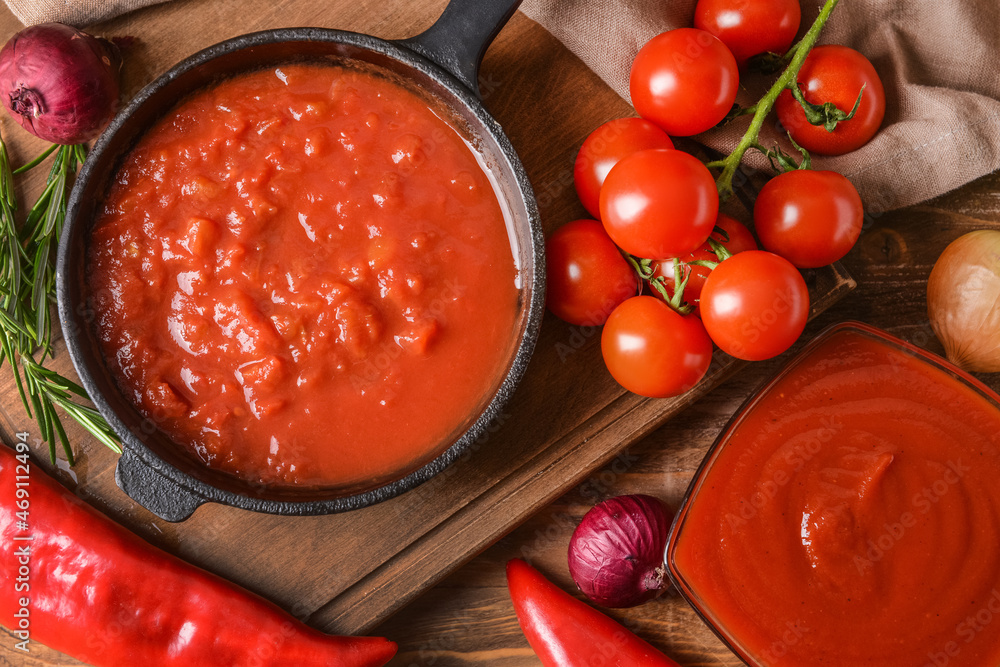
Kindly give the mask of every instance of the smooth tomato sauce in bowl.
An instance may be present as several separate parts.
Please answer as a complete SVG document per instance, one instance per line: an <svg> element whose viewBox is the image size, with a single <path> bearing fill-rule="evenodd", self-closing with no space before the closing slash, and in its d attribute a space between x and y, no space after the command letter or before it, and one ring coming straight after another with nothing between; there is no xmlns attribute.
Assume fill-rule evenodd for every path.
<svg viewBox="0 0 1000 667"><path fill-rule="evenodd" d="M905 667L986 667L1000 663L1000 408L964 381L876 334L846 328L835 331L785 373L727 430L688 501L672 547L672 568L696 606L755 666L802 665Z"/></svg>
<svg viewBox="0 0 1000 667"><path fill-rule="evenodd" d="M185 99L147 132L121 165L89 239L87 279L104 356L123 393L166 434L204 464L250 482L268 485L371 486L400 477L439 455L476 417L502 379L516 339L517 269L506 220L489 178L460 134L414 93L377 74L334 65L291 64L226 80Z"/></svg>

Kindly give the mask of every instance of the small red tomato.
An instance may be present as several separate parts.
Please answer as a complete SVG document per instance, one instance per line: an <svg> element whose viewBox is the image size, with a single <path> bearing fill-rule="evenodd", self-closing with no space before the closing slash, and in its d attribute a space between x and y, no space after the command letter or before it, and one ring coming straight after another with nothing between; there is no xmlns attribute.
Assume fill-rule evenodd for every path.
<svg viewBox="0 0 1000 667"><path fill-rule="evenodd" d="M801 13L799 0L698 0L695 10L694 26L718 37L732 52L739 66L743 67L750 58L766 52L784 54L790 47L799 28Z"/></svg>
<svg viewBox="0 0 1000 667"><path fill-rule="evenodd" d="M798 75L799 86L806 100L813 104L820 105L830 102L846 113L851 111L864 85L864 90L858 110L852 119L838 122L833 132L829 132L821 125L817 126L809 123L801 106L788 90L783 91L776 102L776 109L780 122L798 144L810 151L825 155L840 155L857 149L870 140L880 127L885 113L885 93L882 83L870 61L854 49L837 45L817 46L809 53Z"/></svg>
<svg viewBox="0 0 1000 667"><path fill-rule="evenodd" d="M721 244L733 255L744 251L757 249L757 244L750 230L741 223L727 215L719 213L714 226L723 230L729 238L727 242L718 231L713 231L711 237ZM689 275L684 292L684 301L696 307L694 314L699 314L698 306L704 283L711 270L703 266L685 264L681 268L682 276ZM673 293L675 280L673 258L654 261L653 277L664 277L668 292ZM698 250L680 259L684 262L699 261L719 262L719 258L712 250L707 240Z"/></svg>
<svg viewBox="0 0 1000 667"><path fill-rule="evenodd" d="M702 321L715 344L732 356L746 360L762 360L771 358L787 350L800 336L808 319L809 309L808 289L799 271L788 260L769 252L756 250L743 252L718 265L710 274L702 291L700 308Z"/></svg>
<svg viewBox="0 0 1000 667"><path fill-rule="evenodd" d="M604 324L612 310L625 300L637 294L639 283L638 276L608 236L600 222L592 220L578 220L566 224L555 231L546 242L547 306L558 317L569 323L584 326L598 326Z"/></svg>
<svg viewBox="0 0 1000 667"><path fill-rule="evenodd" d="M815 171L806 169L786 172L770 180L760 191L754 206L754 226L764 248L783 257L799 268L814 268L827 265L841 259L854 245L861 233L864 215L862 201L857 191L848 179L839 173L830 171Z"/></svg>
<svg viewBox="0 0 1000 667"><path fill-rule="evenodd" d="M705 31L692 28L681 28L665 32L653 38L642 47L634 59L630 74L630 95L636 111L644 118L653 122L672 136L689 136L703 132L717 125L731 111L739 86L738 64L729 49L715 36Z"/></svg>
<svg viewBox="0 0 1000 667"><path fill-rule="evenodd" d="M606 366L616 381L629 391L645 396L660 398L679 395L695 386L706 373L711 361L713 345L700 320L692 316L683 317L659 299L649 296L636 296L625 301L612 312L602 332L601 345Z"/></svg>
<svg viewBox="0 0 1000 667"><path fill-rule="evenodd" d="M574 181L579 198L589 213L596 217L600 218L599 199L600 189L608 173L621 159L641 150L660 148L665 149L673 149L673 144L665 132L653 124L641 118L633 118L614 119L602 125L592 132L583 143L577 157L574 168Z"/></svg>
<svg viewBox="0 0 1000 667"><path fill-rule="evenodd" d="M718 211L718 194L713 177L705 165L691 155L677 150L657 149L637 152L621 160L609 173L601 190L600 199L601 219L611 239L626 252L642 258L657 259L687 255L706 241L713 228Z"/></svg>
<svg viewBox="0 0 1000 667"><path fill-rule="evenodd" d="M711 236L728 250L732 255L749 250L754 250L758 249L757 243L752 233L745 225L733 218L723 213L719 213L715 223L715 229ZM719 233L718 229L726 234Z"/></svg>

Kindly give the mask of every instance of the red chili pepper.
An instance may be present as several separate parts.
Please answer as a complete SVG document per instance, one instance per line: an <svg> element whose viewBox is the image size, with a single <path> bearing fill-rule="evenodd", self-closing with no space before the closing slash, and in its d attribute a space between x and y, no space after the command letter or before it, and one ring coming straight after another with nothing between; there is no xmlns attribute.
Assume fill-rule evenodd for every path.
<svg viewBox="0 0 1000 667"><path fill-rule="evenodd" d="M276 666L379 667L396 653L396 644L382 638L355 638L326 635L303 624L274 605L154 547L79 500L27 460L26 454L16 457L8 447L0 447L0 623L13 630L18 642L29 638L99 667L272 667Z"/></svg>
<svg viewBox="0 0 1000 667"><path fill-rule="evenodd" d="M675 662L610 618L570 595L550 582L536 570L519 558L507 563L508 587L521 627L529 643L545 667L593 667L599 665L606 667L680 667Z"/></svg>

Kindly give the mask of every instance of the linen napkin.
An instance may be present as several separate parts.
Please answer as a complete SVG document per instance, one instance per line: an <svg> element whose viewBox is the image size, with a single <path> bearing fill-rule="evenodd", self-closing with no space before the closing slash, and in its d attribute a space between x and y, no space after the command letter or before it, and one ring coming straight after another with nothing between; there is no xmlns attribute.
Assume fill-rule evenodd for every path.
<svg viewBox="0 0 1000 667"><path fill-rule="evenodd" d="M60 22L80 27L105 20L140 8L166 1L164 0L5 0L12 13L26 26L49 22Z"/></svg>
<svg viewBox="0 0 1000 667"><path fill-rule="evenodd" d="M840 157L814 157L813 168L839 171L853 181L871 214L925 201L1000 168L1000 72L996 64L1000 46L1000 3L992 0L840 0L818 41L855 47L873 63L886 89L886 113L881 130L866 146ZM631 60L646 41L665 30L693 25L695 0L526 0L520 9L551 32L627 101ZM741 138L749 121L742 119L698 137L700 141L727 154ZM741 83L740 104L753 104L774 79L748 74ZM801 35L807 30L823 5L820 0L802 0ZM761 134L762 144L770 147L781 137L774 123ZM768 167L760 153L748 152L745 161L757 168ZM782 145L791 152L791 145L782 139Z"/></svg>
<svg viewBox="0 0 1000 667"><path fill-rule="evenodd" d="M874 64L886 89L887 107L882 129L868 145L841 157L814 157L814 168L837 170L850 178L859 190L870 214L917 203L944 193L1000 167L1000 76L996 63L1000 41L1000 3L991 0L841 0L824 30L819 43L843 44L859 50ZM691 25L696 0L526 0L520 9L551 32L627 101L628 75L633 56L648 39L665 30ZM48 21L85 25L165 0L4 0L25 25ZM703 134L697 139L723 152L729 152L743 134L747 120L739 119L728 126ZM741 83L740 103L752 104L771 83L765 76L747 75ZM817 16L821 0L802 0L802 34ZM760 137L766 147L780 141L791 150L774 123ZM766 160L750 151L745 159L752 167L767 169Z"/></svg>

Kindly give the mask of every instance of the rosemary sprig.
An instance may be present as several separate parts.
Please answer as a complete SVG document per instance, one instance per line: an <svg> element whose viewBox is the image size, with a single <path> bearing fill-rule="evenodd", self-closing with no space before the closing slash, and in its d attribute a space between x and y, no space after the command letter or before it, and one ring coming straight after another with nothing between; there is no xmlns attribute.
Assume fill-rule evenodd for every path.
<svg viewBox="0 0 1000 667"><path fill-rule="evenodd" d="M28 355L22 355L21 362L31 402L35 410L35 417L40 426L42 439L49 444L50 458L55 460L55 443L58 439L68 460L72 465L74 458L65 431L55 410L56 405L83 426L98 440L117 453L122 453L117 438L103 417L93 408L77 402L77 398L88 399L86 392L82 387L36 362Z"/></svg>
<svg viewBox="0 0 1000 667"><path fill-rule="evenodd" d="M34 335L25 323L30 320L30 314L26 312L23 291L25 280L25 266L29 260L21 245L14 215L16 204L12 172L6 146L0 137L0 356L0 366L5 360L11 367L22 402L28 407L27 398L17 364L20 351L29 348Z"/></svg>
<svg viewBox="0 0 1000 667"><path fill-rule="evenodd" d="M5 144L0 137L0 364L6 361L12 370L20 396L28 415L37 420L42 440L48 443L51 460L56 458L56 441L60 443L68 461L73 464L74 456L56 407L75 420L101 442L116 452L122 453L117 438L101 415L86 403L88 396L83 388L43 365L46 358L52 356L52 327L51 308L54 297L55 267L55 250L65 220L68 192L77 169L87 156L83 145L53 146L36 159L16 170L12 170ZM54 152L55 156L44 189L19 230L15 218L17 204L13 182L14 174L23 173L37 166Z"/></svg>
<svg viewBox="0 0 1000 667"><path fill-rule="evenodd" d="M44 190L27 216L22 232L25 247L29 258L33 258L30 304L34 317L35 343L41 350L42 360L51 353L50 341L52 327L50 306L54 292L55 270L55 248L62 230L67 208L67 196L71 179L86 156L84 146L80 145L58 147Z"/></svg>
<svg viewBox="0 0 1000 667"><path fill-rule="evenodd" d="M5 144L0 137L0 238L0 297L3 313L15 322L24 322L28 317L22 297L22 289L26 274L25 266L30 260L20 242L15 216L17 206L10 163ZM18 330L13 332L19 344L15 347L19 348L23 346L22 336L28 337L32 335L29 331ZM15 362L15 357L5 356L8 361Z"/></svg>

